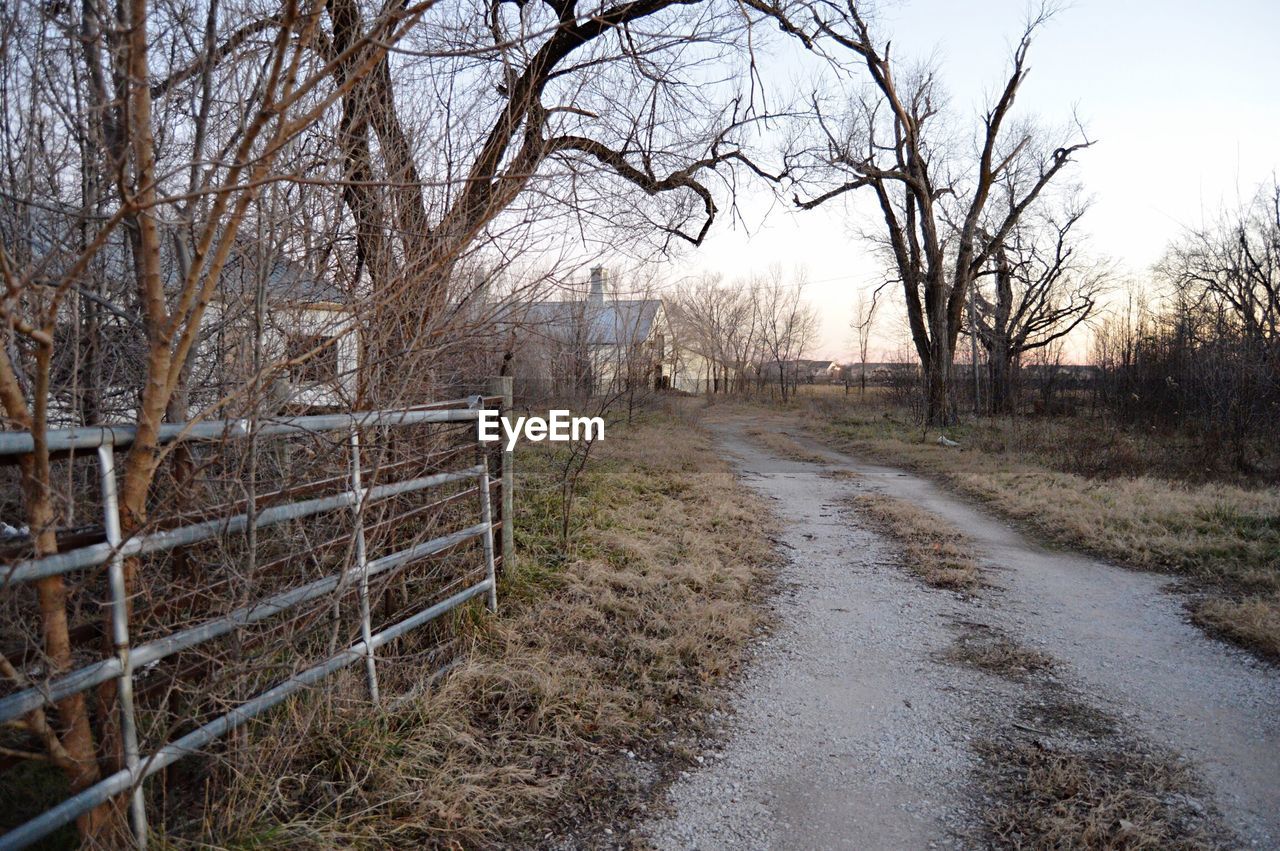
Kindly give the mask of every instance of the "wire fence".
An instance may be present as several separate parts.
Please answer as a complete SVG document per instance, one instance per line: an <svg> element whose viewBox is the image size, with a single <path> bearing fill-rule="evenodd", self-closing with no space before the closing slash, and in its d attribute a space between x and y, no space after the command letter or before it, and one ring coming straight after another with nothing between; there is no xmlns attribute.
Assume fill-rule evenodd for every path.
<svg viewBox="0 0 1280 851"><path fill-rule="evenodd" d="M126 538L121 532L116 451L130 445L134 432L126 426L49 432L49 450L60 458L63 519L57 554L34 557L20 531L3 549L4 656L22 667L0 696L0 724L16 723L78 694L94 694L100 707L99 736L114 741L119 767L0 835L0 849L26 847L108 802L127 796L134 843L145 848L151 808L144 781L190 755L197 754L251 719L347 667L361 668L370 701L380 702L379 652L476 597L497 611L496 573L508 548L494 542L496 529L509 541L510 457L501 454L502 476L491 478L489 448L476 442L475 422L482 409L502 407L503 396L477 396L410 410L167 425L160 436L168 449L185 451L180 479L158 485L160 510L141 531ZM54 576L66 578L77 667L50 675L39 646L34 584ZM30 433L0 433L0 459L33 451ZM75 524L95 512L100 524Z"/></svg>

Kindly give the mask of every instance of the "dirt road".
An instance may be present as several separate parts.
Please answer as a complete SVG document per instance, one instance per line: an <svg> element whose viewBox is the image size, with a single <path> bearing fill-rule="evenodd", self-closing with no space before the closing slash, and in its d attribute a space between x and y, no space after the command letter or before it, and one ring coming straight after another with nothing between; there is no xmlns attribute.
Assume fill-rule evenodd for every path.
<svg viewBox="0 0 1280 851"><path fill-rule="evenodd" d="M1005 524L921 478L841 455L793 434L811 460L789 460L751 440L741 419L716 424L717 441L747 484L772 501L783 529L778 544L788 557L777 605L778 626L762 644L731 702L720 745L669 790L670 816L646 826L648 837L659 847L923 848L972 846L992 796L982 793L978 740L1004 730L1045 732L1017 721L1019 708L1043 706L1046 687L1109 719L1160 754L1187 759L1195 785L1177 800L1181 813L1203 814L1204 835L1219 843L1271 849L1280 846L1280 679L1274 669L1207 637L1187 623L1178 596L1166 591L1167 579L1036 546ZM896 543L867 527L847 505L851 495L872 491L909 500L964 530L980 549L989 587L966 596L928 588L895 565ZM977 629L998 629L1020 645L1052 656L1053 674L1038 685L965 667L946 658L958 636Z"/></svg>

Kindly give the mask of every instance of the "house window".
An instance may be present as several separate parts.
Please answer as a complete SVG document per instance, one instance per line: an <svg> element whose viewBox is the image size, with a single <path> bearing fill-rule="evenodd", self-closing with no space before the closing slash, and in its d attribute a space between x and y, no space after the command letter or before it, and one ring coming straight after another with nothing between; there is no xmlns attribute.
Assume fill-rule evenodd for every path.
<svg viewBox="0 0 1280 851"><path fill-rule="evenodd" d="M286 355L290 363L290 375L293 382L301 384L323 384L336 383L339 376L339 361L338 342L335 338L324 335L290 335L288 338Z"/></svg>

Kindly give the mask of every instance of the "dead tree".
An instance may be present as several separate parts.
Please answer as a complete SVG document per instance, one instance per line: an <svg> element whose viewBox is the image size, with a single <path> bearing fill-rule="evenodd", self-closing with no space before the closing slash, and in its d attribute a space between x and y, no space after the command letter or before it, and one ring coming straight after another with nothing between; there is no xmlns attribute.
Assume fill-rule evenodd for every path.
<svg viewBox="0 0 1280 851"><path fill-rule="evenodd" d="M867 383L867 366L870 342L873 330L881 291L885 285L882 284L871 291L869 295L864 291L859 291L855 304L854 315L851 325L857 336L860 367L859 381L861 397L865 398Z"/></svg>
<svg viewBox="0 0 1280 851"><path fill-rule="evenodd" d="M811 102L818 143L792 152L786 160L798 190L794 202L808 210L866 188L875 196L884 226L873 238L884 248L903 287L913 343L925 373L927 422L940 425L953 423L957 416L952 383L952 366L968 290L1027 209L1089 140L1048 144L1030 126L1013 122L1014 103L1028 72L1027 58L1035 35L1051 16L1047 6L1031 16L1012 53L1010 71L994 103L983 113L973 156L963 154L951 141L957 130L955 119L944 110L945 97L936 70L928 66L900 67L891 57L889 43L877 39L859 4L821 1L803 7L811 25L797 14L784 20L783 27L798 34L842 69L851 62L861 66L872 82L834 113L818 96ZM1030 175L1017 196L996 201L992 191L1014 167Z"/></svg>
<svg viewBox="0 0 1280 851"><path fill-rule="evenodd" d="M1070 204L1060 211L1039 211L1024 217L994 251L990 265L975 282L975 323L977 336L988 356L991 388L990 407L992 413L1009 413L1016 404L1014 375L1023 356L1061 340L1093 316L1100 297L1108 287L1111 271L1108 264L1083 256L1077 226L1087 208L1082 204Z"/></svg>
<svg viewBox="0 0 1280 851"><path fill-rule="evenodd" d="M795 390L796 376L788 373L787 367L803 356L816 339L818 328L818 317L813 308L804 302L801 291L803 276L791 283L784 282L779 269L772 269L764 278L757 281L753 289L758 314L760 346L772 370L776 368L781 398L784 404Z"/></svg>

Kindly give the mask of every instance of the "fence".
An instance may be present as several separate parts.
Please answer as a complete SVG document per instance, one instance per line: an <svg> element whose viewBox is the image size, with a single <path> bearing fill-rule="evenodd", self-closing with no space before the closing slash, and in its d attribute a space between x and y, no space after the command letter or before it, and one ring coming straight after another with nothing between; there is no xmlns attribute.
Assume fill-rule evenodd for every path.
<svg viewBox="0 0 1280 851"><path fill-rule="evenodd" d="M501 521L495 520L487 455L477 450L477 464L369 486L361 456L362 434L429 424L466 424L474 439L474 423L483 407L511 401L509 378L495 387L504 396L477 397L410 410L279 418L257 422L227 421L166 425L160 439L169 444L334 434L344 435L349 475L341 491L305 500L279 501L259 509L252 501L239 513L122 538L117 500L115 450L130 444L134 431L127 427L77 429L49 432L50 451L92 450L96 455L102 517L102 541L7 565L0 577L6 591L42 578L105 567L112 655L0 698L0 725L114 680L123 767L0 836L0 849L21 848L53 832L114 797L129 795L129 819L138 848L146 845L149 826L142 781L186 756L191 755L273 706L345 668L362 663L370 699L379 702L377 650L481 595L491 611L497 611L496 564L511 557L511 459L502 452ZM288 587L200 622L132 645L131 603L126 592L126 561L335 512L349 512L351 547L341 569L305 583ZM184 651L299 609L307 603L337 605L353 593L358 607L359 639L292 674L185 733L144 753L139 734L139 708L134 700L138 671ZM428 606L375 629L371 611L370 580L478 540L483 558L483 576ZM426 508L452 503L473 492L478 496L479 522L370 558L366 518L373 504L454 484L472 485ZM0 457L32 452L30 433L0 433ZM495 529L501 528L502 540L495 546ZM420 507L399 517L421 514Z"/></svg>

